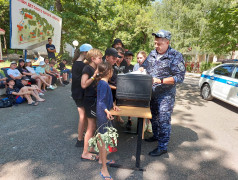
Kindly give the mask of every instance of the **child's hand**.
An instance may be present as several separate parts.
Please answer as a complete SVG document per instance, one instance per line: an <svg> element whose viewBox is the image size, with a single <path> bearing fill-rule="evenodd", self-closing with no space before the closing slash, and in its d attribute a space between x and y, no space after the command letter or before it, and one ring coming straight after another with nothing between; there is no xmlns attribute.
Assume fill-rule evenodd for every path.
<svg viewBox="0 0 238 180"><path fill-rule="evenodd" d="M120 111L119 107L117 106L113 106L113 110L116 111Z"/></svg>
<svg viewBox="0 0 238 180"><path fill-rule="evenodd" d="M114 119L110 112L110 110L109 112L106 108L105 110L106 115L107 113L107 119L112 120Z"/></svg>
<svg viewBox="0 0 238 180"><path fill-rule="evenodd" d="M111 115L110 111L107 110L106 112L107 116L107 119L112 120L115 118Z"/></svg>
<svg viewBox="0 0 238 180"><path fill-rule="evenodd" d="M141 72L145 71L144 70L143 66L142 68L141 66L138 70Z"/></svg>

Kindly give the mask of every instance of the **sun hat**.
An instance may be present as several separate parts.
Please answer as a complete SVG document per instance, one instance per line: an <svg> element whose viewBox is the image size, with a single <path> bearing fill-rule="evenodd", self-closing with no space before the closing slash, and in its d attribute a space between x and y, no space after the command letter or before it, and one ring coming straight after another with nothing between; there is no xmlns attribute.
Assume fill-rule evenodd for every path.
<svg viewBox="0 0 238 180"><path fill-rule="evenodd" d="M90 44L84 43L86 44L82 44L79 49L81 53L82 52L86 52L92 49L93 48Z"/></svg>
<svg viewBox="0 0 238 180"><path fill-rule="evenodd" d="M39 65L41 66L45 65L45 62L44 61L40 61Z"/></svg>

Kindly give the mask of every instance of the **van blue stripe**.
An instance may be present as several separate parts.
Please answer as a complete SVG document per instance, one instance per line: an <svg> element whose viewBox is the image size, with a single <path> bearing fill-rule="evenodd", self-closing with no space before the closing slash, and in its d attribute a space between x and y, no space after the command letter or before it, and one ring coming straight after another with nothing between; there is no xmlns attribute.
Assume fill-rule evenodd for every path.
<svg viewBox="0 0 238 180"><path fill-rule="evenodd" d="M229 85L233 86L238 87L238 82L233 81L224 79L222 78L217 77L213 76L207 75L202 74L201 77L208 79L210 79L214 81L216 81ZM231 82L231 84L227 84L227 82Z"/></svg>

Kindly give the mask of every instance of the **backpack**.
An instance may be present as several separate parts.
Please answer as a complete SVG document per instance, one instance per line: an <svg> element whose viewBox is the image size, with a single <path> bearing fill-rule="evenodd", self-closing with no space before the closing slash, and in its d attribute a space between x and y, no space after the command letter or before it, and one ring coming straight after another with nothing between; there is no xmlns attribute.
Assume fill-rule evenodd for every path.
<svg viewBox="0 0 238 180"><path fill-rule="evenodd" d="M4 98L0 100L0 108L12 107L11 106L13 105L12 101L8 98Z"/></svg>

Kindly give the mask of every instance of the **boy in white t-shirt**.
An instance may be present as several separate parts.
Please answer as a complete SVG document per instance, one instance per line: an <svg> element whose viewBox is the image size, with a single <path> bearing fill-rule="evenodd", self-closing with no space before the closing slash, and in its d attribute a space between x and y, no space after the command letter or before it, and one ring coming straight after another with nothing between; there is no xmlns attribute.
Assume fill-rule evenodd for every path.
<svg viewBox="0 0 238 180"><path fill-rule="evenodd" d="M11 61L10 67L7 71L8 76L15 81L15 86L19 88L20 90L23 86L21 82L22 75L17 68L17 64L14 60L12 63Z"/></svg>

